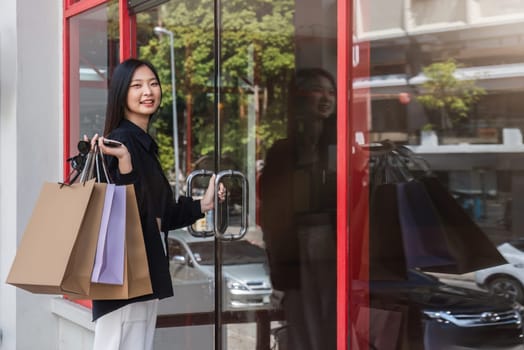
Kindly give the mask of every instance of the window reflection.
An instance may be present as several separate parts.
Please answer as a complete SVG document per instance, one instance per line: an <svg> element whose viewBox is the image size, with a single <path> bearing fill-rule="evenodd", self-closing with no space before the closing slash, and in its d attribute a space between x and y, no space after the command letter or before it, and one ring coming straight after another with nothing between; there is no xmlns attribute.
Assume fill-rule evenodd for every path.
<svg viewBox="0 0 524 350"><path fill-rule="evenodd" d="M359 337L367 326L366 316L370 317L368 341L376 348L388 348L386 344L398 344L395 349L407 346L418 349L488 348L493 349L522 348L521 310L512 302L522 300L522 279L512 266L520 266L521 253L518 249L524 223L518 208L524 208L523 196L522 161L524 149L522 134L524 124L522 98L524 94L523 46L514 44L522 40L521 29L524 23L524 8L521 1L440 1L412 0L405 8L400 2L356 0L355 5L356 41L370 46L369 77L354 80L355 96L366 95L371 107L368 117L370 121L369 144L389 140L396 145L403 145L426 162L453 201L453 205L478 227L505 260L469 273L433 273L421 266L414 270L430 282L423 290L412 282L412 271L398 281L370 281L371 310L359 310L354 332ZM385 237L375 235L377 227L389 221L389 235L393 234L390 211L383 207L377 214L372 201L370 215L372 256L391 260L389 267L405 265L401 258L392 253L396 245ZM502 329L491 317L475 317L484 313L498 316L514 326ZM464 243L483 257L480 240L471 239ZM382 240L392 243L382 251L372 250ZM468 305L459 311L452 304ZM424 223L429 225L429 218L425 217ZM457 236L468 230L464 227ZM436 229L431 225L426 232Z"/></svg>
<svg viewBox="0 0 524 350"><path fill-rule="evenodd" d="M473 183L467 186L471 196L478 192L487 206L491 204L490 214L476 216L476 221L483 225L482 220L494 215L505 216L491 205L504 207L504 200L497 204L489 201L496 197L509 189L511 178L503 174L507 169L500 161L522 151L521 136L524 119L520 118L523 84L515 82L521 74L522 48L511 44L520 36L518 23L510 23L508 15L490 23L490 29L471 30L472 26L464 23L457 27L452 19L443 20L447 25L445 30L439 29L420 31L423 26L434 22L429 19L410 25L401 19L389 28L408 27L412 34L404 44L392 38L381 37L380 31L369 30L361 33L378 38L372 41L370 73L372 113L370 140L375 141L386 138L404 144L412 145L415 151L425 156L451 187L452 191L465 192L464 181ZM454 86L442 84L439 89L429 93L427 70L440 64L440 76L450 67L441 66L451 55L455 63L452 74L456 79ZM441 2L415 1L410 9L406 10L406 19L415 16L419 7L431 7L434 16L443 16L450 7ZM467 7L471 22L480 22L490 4L480 1L477 5ZM523 13L522 5L511 2L499 7L498 12L504 14L510 9L515 12L511 18ZM461 111L453 110L452 104L464 107L470 98L462 93L469 88L470 94L478 94L477 99ZM408 94L410 98L406 101L401 101L400 94ZM393 37L408 38L405 34L399 33ZM433 101L423 101L424 94L428 96ZM380 17L380 12L374 11L373 18ZM485 183L482 191L480 176ZM373 9L380 2L374 1ZM465 82L471 82L467 89Z"/></svg>

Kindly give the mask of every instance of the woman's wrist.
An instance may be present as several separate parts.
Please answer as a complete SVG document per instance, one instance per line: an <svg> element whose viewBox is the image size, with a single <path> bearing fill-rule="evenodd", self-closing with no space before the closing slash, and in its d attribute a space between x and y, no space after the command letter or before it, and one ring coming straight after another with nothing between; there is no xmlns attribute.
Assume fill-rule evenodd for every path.
<svg viewBox="0 0 524 350"><path fill-rule="evenodd" d="M213 209L213 203L209 203L201 199L200 202L201 212L204 213L205 213L210 210Z"/></svg>
<svg viewBox="0 0 524 350"><path fill-rule="evenodd" d="M119 172L122 174L126 174L130 173L133 169L131 159L129 152L125 152L123 155L118 157Z"/></svg>

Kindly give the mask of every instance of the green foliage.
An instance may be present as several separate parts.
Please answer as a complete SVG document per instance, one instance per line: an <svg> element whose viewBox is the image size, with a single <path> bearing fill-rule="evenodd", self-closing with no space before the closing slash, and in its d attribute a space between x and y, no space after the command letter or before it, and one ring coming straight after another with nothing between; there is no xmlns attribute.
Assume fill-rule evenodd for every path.
<svg viewBox="0 0 524 350"><path fill-rule="evenodd" d="M159 118L154 121L153 122L150 128L151 135L155 138L159 148L159 160L163 170L167 174L171 173L174 168L174 158L173 139L167 129L167 124L165 120Z"/></svg>
<svg viewBox="0 0 524 350"><path fill-rule="evenodd" d="M455 75L456 70L461 66L451 59L444 62L437 62L423 68L424 73L428 79L422 86L424 93L416 98L423 106L430 110L436 110L440 112L443 128L449 127L468 117L468 114L473 106L485 93L484 89L476 86L476 80L460 80Z"/></svg>
<svg viewBox="0 0 524 350"><path fill-rule="evenodd" d="M427 123L423 125L421 129L423 131L433 131L435 127L435 125L431 123Z"/></svg>
<svg viewBox="0 0 524 350"><path fill-rule="evenodd" d="M209 123L205 122L204 118L200 117L196 117L193 122L193 132L195 136L199 141L194 147L193 151L200 155L207 155L211 154L214 150L214 125Z"/></svg>
<svg viewBox="0 0 524 350"><path fill-rule="evenodd" d="M222 3L221 14L221 86L223 90L221 97L221 152L229 155L240 164L244 162L245 145L254 134L259 138L261 156L277 136L282 136L285 131L283 119L286 114L287 96L287 84L294 67L294 0L232 0ZM209 0L177 0L161 6L156 20L149 15L137 18L137 27L152 28L159 23L174 34L176 85L177 100L185 101L190 95L193 101L191 115L193 149L192 160L214 151L214 110L213 106L214 62L213 51L214 29L213 2ZM162 84L163 92L162 108L169 109L172 104L172 96L169 37L165 35L160 38L151 33L148 40L141 43L140 56L152 62L158 70ZM256 134L248 130L246 112L248 103L259 105L257 118L258 126ZM255 87L265 94L263 100L247 99Z"/></svg>
<svg viewBox="0 0 524 350"><path fill-rule="evenodd" d="M272 146L275 141L282 139L286 137L286 125L287 121L282 119L271 120L262 122L257 128L256 132L258 137L262 141L260 145L260 150L262 154L266 154L267 150Z"/></svg>

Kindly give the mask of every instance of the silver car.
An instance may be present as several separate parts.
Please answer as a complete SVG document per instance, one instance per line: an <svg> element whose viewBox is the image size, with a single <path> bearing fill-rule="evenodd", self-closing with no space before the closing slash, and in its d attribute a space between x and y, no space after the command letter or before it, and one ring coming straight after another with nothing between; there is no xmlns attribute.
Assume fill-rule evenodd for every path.
<svg viewBox="0 0 524 350"><path fill-rule="evenodd" d="M270 305L272 290L269 274L266 254L264 249L245 240L222 242L222 269L224 285L224 298L223 303L224 309L256 308ZM171 274L176 298L177 290L184 286L192 285L195 292L207 295L199 300L212 299L214 282L214 238L200 238L194 237L184 230L170 231L168 238Z"/></svg>

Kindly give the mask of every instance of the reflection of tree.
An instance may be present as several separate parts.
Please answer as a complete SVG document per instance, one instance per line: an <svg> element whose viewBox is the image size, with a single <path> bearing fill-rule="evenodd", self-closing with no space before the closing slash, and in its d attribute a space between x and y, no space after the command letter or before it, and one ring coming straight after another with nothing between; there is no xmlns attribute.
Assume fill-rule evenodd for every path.
<svg viewBox="0 0 524 350"><path fill-rule="evenodd" d="M165 118L160 118L155 120L150 131L156 140L159 147L159 159L161 164L164 171L171 176L174 176L174 172L172 175L174 164L173 139L171 135L173 133L166 133L167 128L166 126L167 124Z"/></svg>
<svg viewBox="0 0 524 350"><path fill-rule="evenodd" d="M428 80L422 84L423 93L416 98L421 104L429 110L438 111L442 129L449 129L454 127L461 121L466 119L470 110L485 92L483 88L477 87L475 80L464 80L458 79L455 75L456 69L461 66L451 59L444 62L437 62L423 68L423 71Z"/></svg>
<svg viewBox="0 0 524 350"><path fill-rule="evenodd" d="M264 152L276 136L269 131L284 135L285 131L279 121L286 115L287 95L287 82L294 67L294 30L293 26L294 2L290 0L267 1L263 0L244 1L236 0L222 3L221 73L223 130L222 149L242 164L244 148L239 146L246 143L247 128L246 105L250 102L258 105L256 117L262 131L255 133L259 139L259 152ZM177 98L181 101L191 101L191 115L194 145L192 158L196 159L214 150L213 106L213 70L214 66L213 47L214 24L212 0L180 0L167 3L159 8L158 19L152 14L139 15L136 24L140 28L146 24L150 34L154 26L160 24L174 33L175 42ZM172 106L170 75L169 40L161 40L152 34L141 44L140 57L150 60L157 68L163 84L163 110L166 115L164 125L157 125L157 133L171 134L172 127L168 112ZM258 92L258 101L248 100L255 88Z"/></svg>
<svg viewBox="0 0 524 350"><path fill-rule="evenodd" d="M120 29L119 18L119 6L118 1L114 0L110 0L108 3L107 12L108 26L107 30L108 40L118 40L120 36L119 27Z"/></svg>

